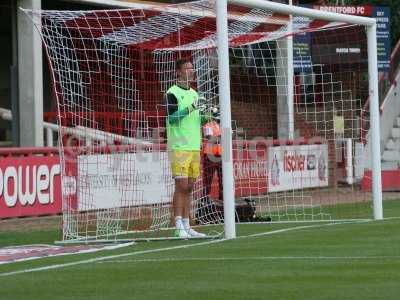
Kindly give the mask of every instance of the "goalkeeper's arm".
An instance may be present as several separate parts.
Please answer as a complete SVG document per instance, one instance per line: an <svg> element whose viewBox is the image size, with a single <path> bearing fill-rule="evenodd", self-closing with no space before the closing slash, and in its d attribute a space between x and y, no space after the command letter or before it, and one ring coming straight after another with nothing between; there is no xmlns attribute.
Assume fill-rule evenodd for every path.
<svg viewBox="0 0 400 300"><path fill-rule="evenodd" d="M177 123L183 119L185 117L190 114L191 111L190 108L185 108L181 110L178 110L178 102L174 94L170 93L169 92L166 96L167 103L168 121L171 124Z"/></svg>
<svg viewBox="0 0 400 300"><path fill-rule="evenodd" d="M168 92L167 97L167 101L168 119L170 124L178 123L180 121L185 117L195 110L199 110L201 118L205 118L208 120L210 120L211 115L207 114L206 111L206 105L200 105L196 102L189 106L183 109L179 110L178 107L178 102L174 94Z"/></svg>

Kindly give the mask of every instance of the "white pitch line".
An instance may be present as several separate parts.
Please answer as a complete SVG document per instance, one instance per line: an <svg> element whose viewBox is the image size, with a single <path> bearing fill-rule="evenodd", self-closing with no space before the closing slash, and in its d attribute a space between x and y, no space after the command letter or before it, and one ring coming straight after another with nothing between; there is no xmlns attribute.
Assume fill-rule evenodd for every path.
<svg viewBox="0 0 400 300"><path fill-rule="evenodd" d="M236 261L259 260L371 260L400 259L400 256L262 256L258 257L208 257L176 258L161 258L147 259L117 260L96 262L97 264L116 263L131 263L154 262L175 262L198 261Z"/></svg>
<svg viewBox="0 0 400 300"><path fill-rule="evenodd" d="M125 243L121 244L104 246L105 247L99 248L93 248L75 252L60 253L42 256L37 256L19 259L18 259L11 261L0 262L0 265L12 264L12 263L29 261L41 259L46 258L64 256L80 254L85 254L98 252L108 250L106 251L119 249L121 248L130 246L136 243L132 242L129 242L131 243ZM33 246L49 246L45 244L43 245L37 244L39 245L30 245Z"/></svg>
<svg viewBox="0 0 400 300"><path fill-rule="evenodd" d="M397 217L389 217L383 218L383 221L388 220L393 220L400 219L400 216L395 216Z"/></svg>
<svg viewBox="0 0 400 300"><path fill-rule="evenodd" d="M15 271L0 273L0 277L4 277L16 275L57 269L86 264L94 263L107 260L144 254L154 253L172 250L188 248L199 246L208 245L219 243L227 241L227 239L220 239L192 244L188 244L170 247L154 249L133 252L106 256L89 259L81 260L69 263L57 264L40 267L26 269ZM247 238L263 236L286 232L296 230L323 227L335 225L344 224L345 223L329 223L327 224L321 224L295 227L265 232L245 236L241 236L237 238ZM350 222L346 222L347 224Z"/></svg>

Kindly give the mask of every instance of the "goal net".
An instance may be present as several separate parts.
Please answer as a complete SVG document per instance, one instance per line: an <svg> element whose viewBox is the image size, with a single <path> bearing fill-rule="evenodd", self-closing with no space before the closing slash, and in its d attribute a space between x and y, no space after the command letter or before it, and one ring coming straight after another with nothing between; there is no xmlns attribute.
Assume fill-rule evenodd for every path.
<svg viewBox="0 0 400 300"><path fill-rule="evenodd" d="M140 5L127 9L87 11L27 11L40 30L47 54L58 104L59 143L62 169L63 195L63 240L113 239L126 237L133 238L157 238L171 236L173 214L172 201L174 186L166 143L166 92L176 81L175 63L180 57L192 61L196 75L192 84L208 107L219 107L218 66L215 1L198 1L179 5ZM228 29L230 74L236 221L321 221L372 217L371 194L363 187L364 173L364 139L368 131L363 108L368 98L367 36L364 26L287 15L264 9L228 5ZM207 233L222 231L223 216L221 158L202 154L201 175L195 183L191 204L191 222Z"/></svg>

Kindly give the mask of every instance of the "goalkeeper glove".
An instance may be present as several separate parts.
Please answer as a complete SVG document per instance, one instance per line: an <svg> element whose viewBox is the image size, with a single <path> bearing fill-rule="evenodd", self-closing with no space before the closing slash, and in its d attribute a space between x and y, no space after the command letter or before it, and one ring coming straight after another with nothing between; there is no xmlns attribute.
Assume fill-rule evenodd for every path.
<svg viewBox="0 0 400 300"><path fill-rule="evenodd" d="M214 106L215 107L211 107L211 115L214 120L219 120L220 118L220 113L218 107Z"/></svg>
<svg viewBox="0 0 400 300"><path fill-rule="evenodd" d="M192 103L189 107L189 113L190 113L196 110L199 110L200 113L203 114L205 113L207 109L207 105L203 103L205 103L205 99L204 97L200 97Z"/></svg>

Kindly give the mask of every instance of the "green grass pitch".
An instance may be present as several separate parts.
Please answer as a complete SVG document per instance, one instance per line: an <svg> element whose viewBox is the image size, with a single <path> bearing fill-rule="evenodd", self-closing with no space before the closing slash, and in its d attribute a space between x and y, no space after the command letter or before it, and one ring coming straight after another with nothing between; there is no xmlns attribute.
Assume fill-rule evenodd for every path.
<svg viewBox="0 0 400 300"><path fill-rule="evenodd" d="M238 239L226 241L179 241L145 242L111 251L40 259L31 261L0 265L0 300L29 299L51 300L66 299L211 299L383 299L400 299L400 217L400 200L385 203L385 217L395 217L380 221L363 222L344 224L319 223L269 224L242 224L237 226ZM60 237L57 230L44 231L0 232L0 246L20 244L49 243ZM33 271L25 273L9 273L16 271ZM42 269L51 265L54 269Z"/></svg>

